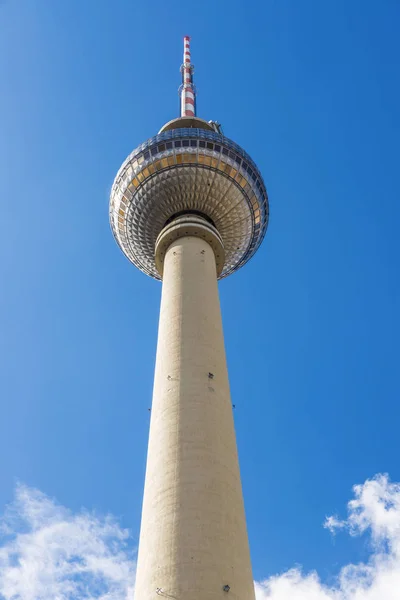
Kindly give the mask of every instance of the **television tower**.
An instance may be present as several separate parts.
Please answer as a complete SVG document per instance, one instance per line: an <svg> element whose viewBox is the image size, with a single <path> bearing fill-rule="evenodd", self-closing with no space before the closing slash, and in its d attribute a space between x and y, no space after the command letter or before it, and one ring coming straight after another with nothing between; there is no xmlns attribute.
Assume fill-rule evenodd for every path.
<svg viewBox="0 0 400 600"><path fill-rule="evenodd" d="M250 156L238 145L224 136L218 123L196 117L196 96L190 52L190 41L187 35L184 39L180 116L164 125L158 134L137 147L123 163L113 183L110 201L110 218L113 234L122 251L135 266L155 279L163 280L149 441L134 600L150 600L160 597L181 600L254 600L254 591L226 361L217 281L236 271L252 257L260 245L267 229L269 211L267 193L261 174Z"/></svg>

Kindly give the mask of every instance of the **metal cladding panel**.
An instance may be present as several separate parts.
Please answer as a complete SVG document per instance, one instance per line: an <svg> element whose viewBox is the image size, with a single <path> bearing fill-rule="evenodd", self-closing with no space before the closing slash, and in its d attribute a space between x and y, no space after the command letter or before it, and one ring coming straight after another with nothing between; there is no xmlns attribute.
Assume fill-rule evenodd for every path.
<svg viewBox="0 0 400 600"><path fill-rule="evenodd" d="M131 262L148 275L160 280L154 261L155 241L168 219L181 211L195 210L205 214L213 221L222 238L226 259L220 278L227 276L247 262L259 247L267 229L269 212L267 192L261 175L253 161L237 144L220 134L200 129L174 129L153 137L133 151L122 165L113 184L110 201L110 222L115 237L122 250Z"/></svg>

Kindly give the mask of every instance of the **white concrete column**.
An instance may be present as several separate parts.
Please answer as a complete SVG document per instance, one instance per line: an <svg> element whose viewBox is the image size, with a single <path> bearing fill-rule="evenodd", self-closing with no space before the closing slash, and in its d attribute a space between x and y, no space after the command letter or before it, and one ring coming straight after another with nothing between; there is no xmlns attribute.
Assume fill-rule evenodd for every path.
<svg viewBox="0 0 400 600"><path fill-rule="evenodd" d="M135 600L151 600L159 597L180 600L254 600L254 591L238 461L219 302L215 254L211 246L203 237L188 236L176 239L167 247L163 256L163 281L152 409L135 593Z"/></svg>

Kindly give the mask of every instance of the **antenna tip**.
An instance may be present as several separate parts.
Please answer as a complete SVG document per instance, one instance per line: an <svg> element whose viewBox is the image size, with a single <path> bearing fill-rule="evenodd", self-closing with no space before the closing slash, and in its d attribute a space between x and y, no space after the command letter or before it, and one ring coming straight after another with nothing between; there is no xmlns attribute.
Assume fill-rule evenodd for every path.
<svg viewBox="0 0 400 600"><path fill-rule="evenodd" d="M184 36L184 40L190 40L190 36L186 35Z"/></svg>

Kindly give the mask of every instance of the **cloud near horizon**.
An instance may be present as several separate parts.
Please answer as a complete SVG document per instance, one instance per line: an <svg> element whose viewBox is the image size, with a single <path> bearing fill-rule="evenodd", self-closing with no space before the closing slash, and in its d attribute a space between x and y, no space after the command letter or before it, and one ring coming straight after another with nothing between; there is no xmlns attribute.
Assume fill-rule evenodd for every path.
<svg viewBox="0 0 400 600"><path fill-rule="evenodd" d="M39 491L21 484L16 487L15 499L7 508L1 520L0 557L0 600L110 600L132 600L135 564L129 533L111 516L101 517L86 511L73 513ZM327 517L324 527L333 533L342 531L354 536L367 533L371 540L371 553L366 563L342 566L334 586L326 586L315 572L304 573L298 567L255 583L257 600L400 600L400 484L390 482L388 475L378 475L353 489L354 497L348 504L348 518L343 520L335 516Z"/></svg>
<svg viewBox="0 0 400 600"><path fill-rule="evenodd" d="M121 528L112 516L99 517L92 513L81 511L75 514L55 502L38 490L19 484L16 489L14 502L7 509L1 520L0 561L0 600L126 600L132 596L135 566L128 544L129 532Z"/></svg>
<svg viewBox="0 0 400 600"><path fill-rule="evenodd" d="M388 476L380 474L362 484L353 487L354 497L348 504L348 517L344 521L334 516L327 517L324 525L332 534L341 530L346 531L352 536L358 536L368 532L371 540L371 552L367 563L349 564L342 567L333 586L325 586L316 572L303 574L300 568L294 568L282 574L270 577L264 581L256 583L256 600L400 600L400 484L390 482Z"/></svg>

